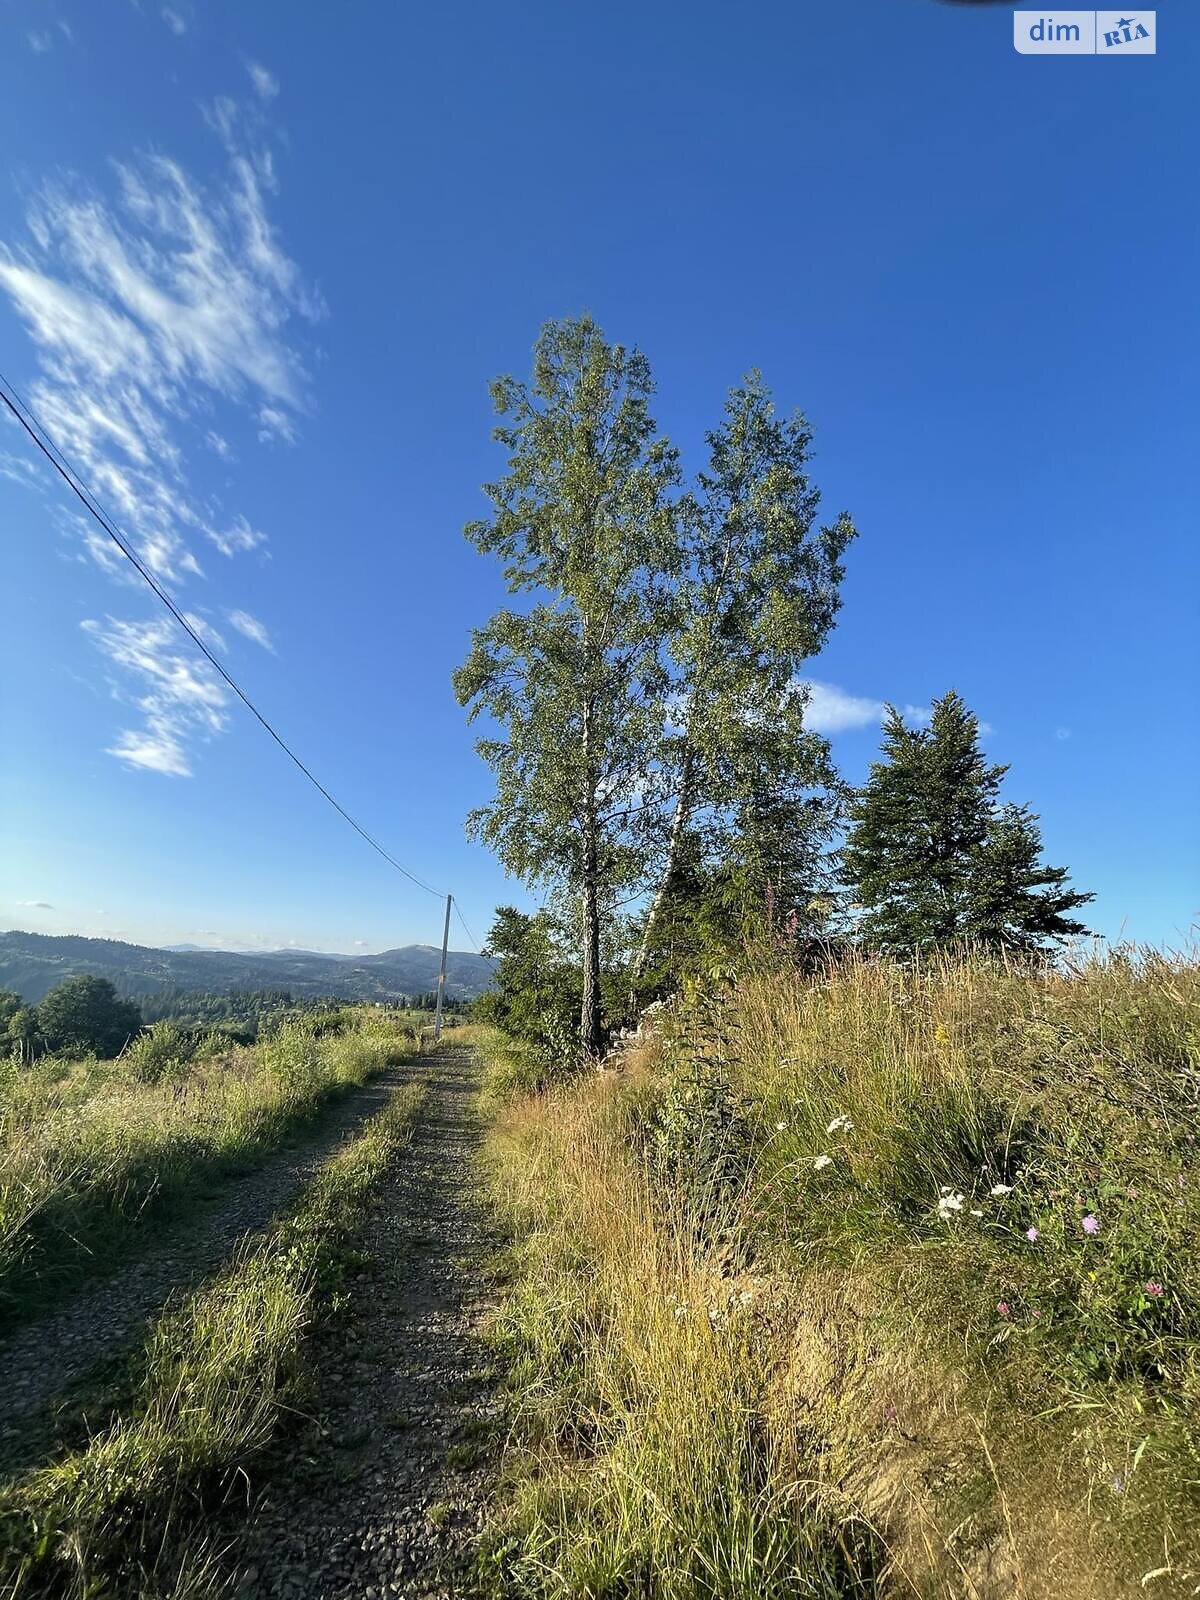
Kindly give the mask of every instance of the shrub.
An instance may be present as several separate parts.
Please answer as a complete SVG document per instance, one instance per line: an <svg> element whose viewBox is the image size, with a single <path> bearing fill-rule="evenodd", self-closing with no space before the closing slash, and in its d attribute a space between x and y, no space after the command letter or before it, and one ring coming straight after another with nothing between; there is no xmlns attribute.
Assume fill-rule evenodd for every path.
<svg viewBox="0 0 1200 1600"><path fill-rule="evenodd" d="M195 1050L186 1032L174 1021L160 1021L133 1038L120 1058L132 1076L141 1083L152 1084L180 1077L185 1070Z"/></svg>

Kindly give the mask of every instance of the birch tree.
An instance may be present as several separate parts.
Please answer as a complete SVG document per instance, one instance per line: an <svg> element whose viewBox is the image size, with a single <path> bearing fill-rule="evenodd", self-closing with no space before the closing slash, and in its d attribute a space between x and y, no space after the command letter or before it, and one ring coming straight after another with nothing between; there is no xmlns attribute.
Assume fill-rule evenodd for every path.
<svg viewBox="0 0 1200 1600"><path fill-rule="evenodd" d="M678 583L679 543L672 494L679 478L675 453L659 435L648 407L654 383L643 355L610 343L587 316L548 324L536 342L532 379L500 378L491 388L500 422L494 436L508 451L507 472L486 488L492 512L464 530L478 551L500 558L509 591L532 599L524 610L502 609L474 635L469 658L455 675L455 691L472 719L485 713L494 726L476 746L495 774L495 798L468 818L469 831L495 849L506 868L528 882L552 885L575 899L579 909L582 980L580 1034L583 1052L594 1057L602 1046L600 975L601 923L619 893L643 877L649 809L637 799L647 784L649 758L659 744L667 682L662 645L670 630Z"/></svg>
<svg viewBox="0 0 1200 1600"><path fill-rule="evenodd" d="M667 805L657 877L633 971L635 986L646 970L673 894L679 891L684 860L706 852L694 835L706 835L708 852L721 852L755 797L767 793L794 796L800 818L800 792L834 785L827 742L804 726L806 694L799 677L804 665L824 645L840 604L841 558L856 530L845 512L826 525L817 524L820 496L808 473L812 433L802 413L780 419L762 377L754 371L728 395L722 424L708 435L709 465L681 506L680 585L669 654L674 707L661 744L657 769Z"/></svg>

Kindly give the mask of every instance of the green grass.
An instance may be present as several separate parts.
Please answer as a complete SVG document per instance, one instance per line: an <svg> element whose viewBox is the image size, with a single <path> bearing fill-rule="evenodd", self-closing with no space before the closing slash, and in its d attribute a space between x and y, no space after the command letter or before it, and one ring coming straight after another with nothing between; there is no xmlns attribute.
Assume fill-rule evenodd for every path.
<svg viewBox="0 0 1200 1600"><path fill-rule="evenodd" d="M310 1324L336 1302L338 1284L355 1255L349 1247L373 1188L406 1143L425 1088L416 1082L397 1091L385 1109L320 1170L296 1205L258 1247L156 1324L139 1361L140 1381L118 1416L83 1447L13 1482L0 1495L0 1555L5 1596L64 1595L79 1599L111 1593L200 1594L217 1569L213 1553L195 1533L210 1502L218 1503L236 1475L272 1437L302 1381L302 1346Z"/></svg>
<svg viewBox="0 0 1200 1600"><path fill-rule="evenodd" d="M974 959L923 966L852 961L809 980L765 970L720 996L692 994L621 1073L593 1074L493 1113L487 1153L492 1191L512 1234L507 1287L495 1328L513 1377L508 1509L493 1532L491 1572L514 1595L688 1597L895 1595L1061 1600L1194 1592L1200 1577L1200 968L1193 962L1121 956L1050 973Z"/></svg>
<svg viewBox="0 0 1200 1600"><path fill-rule="evenodd" d="M306 1022L285 1024L273 1038L254 1047L180 1059L169 1024L150 1032L131 1055L113 1062L47 1060L8 1074L0 1085L0 1325L35 1310L88 1273L109 1269L129 1254L138 1221L175 1210L225 1173L258 1163L283 1138L317 1116L330 1101L412 1052L408 1033L367 1010L345 1031L319 1037Z"/></svg>

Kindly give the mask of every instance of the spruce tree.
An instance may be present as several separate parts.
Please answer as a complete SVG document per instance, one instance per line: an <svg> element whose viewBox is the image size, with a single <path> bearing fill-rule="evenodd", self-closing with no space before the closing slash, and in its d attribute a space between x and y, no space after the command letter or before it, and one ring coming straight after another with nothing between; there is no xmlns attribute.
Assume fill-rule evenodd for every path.
<svg viewBox="0 0 1200 1600"><path fill-rule="evenodd" d="M883 760L874 764L867 784L856 793L849 809L850 826L842 858L843 877L862 913L860 930L867 943L902 951L947 947L963 939L1029 952L1087 930L1065 914L1093 897L1066 889L1067 870L1040 864L1041 842L1035 816L1025 807L1000 806L997 796L1007 767L988 764L978 745L978 721L955 691L935 702L929 729L909 728L895 709L888 707L883 736Z"/></svg>

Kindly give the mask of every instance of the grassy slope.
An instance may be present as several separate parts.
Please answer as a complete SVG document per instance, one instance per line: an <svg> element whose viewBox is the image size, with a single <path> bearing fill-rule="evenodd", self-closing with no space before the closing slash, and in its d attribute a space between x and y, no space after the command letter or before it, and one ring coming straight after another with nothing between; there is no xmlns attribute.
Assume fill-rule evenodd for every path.
<svg viewBox="0 0 1200 1600"><path fill-rule="evenodd" d="M301 1383L301 1346L309 1323L336 1303L336 1287L349 1259L346 1251L373 1188L404 1145L425 1090L416 1081L397 1091L383 1112L323 1167L296 1205L259 1246L155 1325L142 1354L138 1386L118 1415L82 1448L17 1480L0 1494L0 1591L7 1596L132 1594L181 1596L205 1593L216 1566L201 1529L204 1506L228 1492L240 1470L271 1437Z"/></svg>
<svg viewBox="0 0 1200 1600"><path fill-rule="evenodd" d="M760 975L716 1003L693 998L624 1073L593 1074L554 1095L521 1099L495 1117L488 1148L493 1191L513 1230L512 1281L496 1328L514 1363L517 1417L509 1510L494 1563L518 1592L541 1595L754 1596L900 1595L1074 1597L1193 1593L1200 1571L1198 1304L1200 1271L1196 1091L1200 1069L1200 968L1183 963L1111 961L1071 974L1034 975L976 963L909 971L886 965L853 965L813 983Z"/></svg>
<svg viewBox="0 0 1200 1600"><path fill-rule="evenodd" d="M136 1061L64 1063L50 1059L19 1072L13 1067L0 1085L0 1321L11 1318L87 1273L112 1264L129 1248L131 1223L149 1212L160 1214L224 1171L260 1160L283 1135L317 1114L330 1099L360 1084L411 1049L409 1037L368 1011L346 1032L317 1039L303 1023L285 1026L273 1039L252 1048L189 1062L155 1064L166 1068L159 1082L138 1081Z"/></svg>

